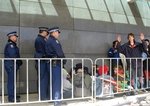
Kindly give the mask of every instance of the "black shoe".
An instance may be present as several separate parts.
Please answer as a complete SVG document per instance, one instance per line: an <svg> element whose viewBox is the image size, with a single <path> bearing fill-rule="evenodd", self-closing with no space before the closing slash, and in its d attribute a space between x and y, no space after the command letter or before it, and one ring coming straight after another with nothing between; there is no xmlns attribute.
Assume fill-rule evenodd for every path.
<svg viewBox="0 0 150 106"><path fill-rule="evenodd" d="M16 98L17 99L21 98L21 96L19 95L17 95Z"/></svg>
<svg viewBox="0 0 150 106"><path fill-rule="evenodd" d="M15 102L15 100L13 99L11 100L8 101L10 102ZM16 99L16 102L20 102L20 100L18 99Z"/></svg>
<svg viewBox="0 0 150 106"><path fill-rule="evenodd" d="M148 91L150 91L150 88L145 89Z"/></svg>

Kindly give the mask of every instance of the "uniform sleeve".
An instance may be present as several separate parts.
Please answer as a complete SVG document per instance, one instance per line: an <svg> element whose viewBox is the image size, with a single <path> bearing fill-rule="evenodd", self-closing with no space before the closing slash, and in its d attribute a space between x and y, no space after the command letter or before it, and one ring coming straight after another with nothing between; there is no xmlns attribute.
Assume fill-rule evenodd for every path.
<svg viewBox="0 0 150 106"><path fill-rule="evenodd" d="M46 42L46 46L45 44L46 48L46 54L49 58L50 56L50 46L51 46L47 40Z"/></svg>
<svg viewBox="0 0 150 106"><path fill-rule="evenodd" d="M35 46L36 52L41 54L42 55L41 58L44 54L45 50L45 41L41 39L37 39L35 42Z"/></svg>
<svg viewBox="0 0 150 106"><path fill-rule="evenodd" d="M62 50L60 42L58 43L55 41L53 41L52 45L54 50L56 53L58 58L65 58L64 54Z"/></svg>
<svg viewBox="0 0 150 106"><path fill-rule="evenodd" d="M9 44L6 48L7 53L9 54L10 58L18 58L18 55L16 50L13 44Z"/></svg>
<svg viewBox="0 0 150 106"><path fill-rule="evenodd" d="M114 48L110 48L108 52L108 57L113 57L114 56L113 49Z"/></svg>

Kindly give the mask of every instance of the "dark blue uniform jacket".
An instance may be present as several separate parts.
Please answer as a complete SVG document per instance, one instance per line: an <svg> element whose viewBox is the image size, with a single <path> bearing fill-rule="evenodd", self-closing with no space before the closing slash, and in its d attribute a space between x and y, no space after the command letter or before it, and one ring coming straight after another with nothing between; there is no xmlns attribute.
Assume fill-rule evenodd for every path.
<svg viewBox="0 0 150 106"><path fill-rule="evenodd" d="M17 48L16 43L10 40L8 40L8 42L5 47L4 52L4 57L7 58L20 58L20 55L18 47ZM11 69L9 68L14 68L14 61L12 60L5 60L4 63L6 68ZM20 68L18 67L22 65L22 61L21 60L17 60L16 63L16 69Z"/></svg>
<svg viewBox="0 0 150 106"><path fill-rule="evenodd" d="M65 56L60 43L59 40L54 37L50 35L47 41L46 42L46 52L48 57L51 58L65 58ZM64 60L63 62L65 65L66 61L66 60Z"/></svg>
<svg viewBox="0 0 150 106"><path fill-rule="evenodd" d="M38 36L35 41L35 48L36 52L34 57L37 58L45 58L46 56L46 50L45 46L46 42L45 38L41 35L38 35Z"/></svg>

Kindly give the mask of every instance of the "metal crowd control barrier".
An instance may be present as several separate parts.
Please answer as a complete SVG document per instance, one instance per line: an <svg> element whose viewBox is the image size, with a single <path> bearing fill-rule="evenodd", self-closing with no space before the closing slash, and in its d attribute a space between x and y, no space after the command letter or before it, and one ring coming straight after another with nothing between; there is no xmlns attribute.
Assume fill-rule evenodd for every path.
<svg viewBox="0 0 150 106"><path fill-rule="evenodd" d="M65 59L67 60L67 64L65 66L67 70L70 69L71 74L72 78L71 80L72 84L72 88L71 89L72 95L70 98L64 99L63 96L63 73L61 70L61 98L58 100L53 100L52 97L52 61L54 60L58 60L58 58L48 59L49 58L18 58L20 59L14 58L0 58L1 64L1 84L0 105L19 104L35 103L48 102L72 100L83 99L85 99L92 100L94 103L97 98L102 98L113 97L116 95L114 94L124 93L132 91L130 88L124 89L119 88L119 71L119 67L118 62L119 58L114 59L117 59L117 63L116 68L117 68L116 81L111 77L109 77L106 79L104 74L97 76L97 72L96 68L92 67L97 64L97 65L102 66L107 65L109 70L108 76L111 76L113 67L112 61L114 58L97 58L94 62L89 58L59 58L61 62L61 69L63 69L63 60ZM4 74L6 74L4 66L4 61L6 60L13 60L15 64L14 65L14 69L16 70L16 61L18 60L22 60L23 62L22 70L26 70L25 71L24 75L20 74L20 77L23 77L25 80L23 87L24 91L21 92L26 96L26 100L19 99L21 100L21 102L16 102L17 89L16 75L16 71L14 73L14 97L15 101L11 103L12 102L8 102L7 96L8 96L6 91L4 90L7 90L5 86L5 80L7 76ZM50 99L48 100L41 100L40 95L40 80L39 80L38 81L38 94L36 98L38 99L34 100L30 97L30 89L31 87L30 82L30 78L35 78L38 77L38 79L40 79L40 74L37 75L39 76L33 75L30 77L31 71L29 70L32 70L36 74L36 70L34 66L35 62L35 60L40 64L40 61L46 60L50 67L50 75L49 73L50 79L49 78L50 84ZM126 77L127 75L126 71L127 69L126 65L126 61L128 61L130 66L128 73L128 86L132 87L131 86L131 72L133 61L134 60L136 67L135 69L136 73L135 86L135 90L147 89L149 88L148 81L149 83L149 72L148 68L149 62L148 63L149 58L147 58L143 60L143 58L126 58L121 61L124 61L123 65L123 82L127 81ZM82 63L82 96L78 97L74 97L75 83L74 78L76 77L77 73L76 74L74 66L75 67L77 63ZM146 76L146 86L142 86L140 89L137 87L138 85L137 79L138 61L141 61L141 66L143 63L143 61L146 61L146 69L148 70L145 70ZM85 81L84 74L85 76L84 69L86 67L88 67L90 73L91 79L91 86L90 84L91 94L88 96L84 96L84 84L83 82ZM40 66L39 64L38 67L37 73L40 73ZM104 93L103 89L105 88L106 87L106 90L110 93ZM109 87L104 86L104 83L110 85ZM140 67L140 70L143 71L143 67L144 66ZM104 67L102 67L102 73L104 73ZM114 91L115 86L116 87L116 91L114 93ZM124 82L122 86L126 86ZM23 88L19 87L17 88L22 89ZM100 83L102 84L100 86L99 82ZM110 89L113 88L113 91ZM29 63L31 62L32 64Z"/></svg>
<svg viewBox="0 0 150 106"><path fill-rule="evenodd" d="M145 91L145 89L149 89L150 85L149 80L150 74L148 67L150 63L148 62L149 58L125 58L121 60L122 59L118 58L115 58L117 61L116 62L116 67L117 71L116 75L112 78L112 72L114 72L113 67L114 69L112 61L113 60L115 59L113 58L98 58L95 60L95 64L99 64L97 65L102 66L107 65L109 70L109 72L107 76L105 74L101 74L103 75L97 77L95 81L94 87L94 91L95 101L97 97L98 98L113 98L116 94L120 94L121 93L127 96L136 94L134 93L137 92L141 92L143 90L144 93ZM143 61L146 61L146 70L145 74L146 80L143 76ZM122 62L122 71L124 71L120 74L119 71L119 60L123 61ZM140 71L142 75L141 76L141 84L140 82L140 78L138 78L138 70ZM106 82L107 82L106 84L110 85L111 88L114 88L112 89L107 89L107 87L103 84ZM101 91L99 94L98 89L97 91L100 81L101 83ZM132 77L131 71L135 71L135 78L133 78ZM102 73L105 73L104 68L103 66L102 69ZM105 91L103 90L109 90L108 93L104 93ZM122 76L122 81L120 81L120 76L121 74ZM134 79L134 83L132 86L131 82ZM96 75L96 69L95 71L95 75ZM132 67L135 66L135 68ZM128 69L127 67L128 64ZM116 76L116 81L115 79Z"/></svg>
<svg viewBox="0 0 150 106"><path fill-rule="evenodd" d="M72 86L72 97L68 98L69 99L64 99L63 96L63 72L61 71L61 98L58 100L53 100L52 97L52 62L53 60L57 60L61 61L61 69L63 68L63 62L64 58L56 58L51 59L47 58L11 58L0 58L2 70L1 73L1 82L0 82L2 86L1 87L0 104L1 105L21 104L34 103L47 102L51 102L63 100L68 100L85 99L91 99L91 101L93 97L93 93L91 93L91 95L85 97L84 95L84 91L83 86L84 88L84 83L82 83L82 96L78 97L74 97L74 81L73 81L75 74L73 73L74 71L74 67L75 67L77 63L82 63L82 70L84 70L84 66L88 66L88 68L91 68L93 64L93 61L89 58L65 58L67 60L67 64L64 66L67 67L72 70L72 80L71 78ZM4 67L4 61L7 61L5 60L10 60L14 61L14 70L16 70L16 62L17 60L21 60L23 61L23 65L20 71L24 70L25 71L23 75L21 73L19 77L21 77L25 79L24 85L23 88L26 91L22 91L26 98L27 99L23 100L20 97L20 102L16 102L17 88L16 75L16 71L14 71L14 102L8 102L8 100L7 87L5 87L5 83L7 78L4 78L7 74ZM35 75L37 74L32 75L32 77L29 77L32 72L31 73L31 69L36 73L36 70L34 66L35 64L35 60L40 64L40 60L41 61L47 61L47 62L50 66L50 99L48 100L41 100L40 97L40 74L38 74L38 76ZM32 99L34 98L30 98L30 89L28 88L31 88L30 82L30 78L35 78L34 80L36 80L36 78L37 77L38 77L38 99L34 100ZM82 71L82 82L84 82L84 74ZM39 64L37 72L40 73L40 66ZM91 86L93 86L93 84L91 81ZM22 88L17 87L20 89Z"/></svg>

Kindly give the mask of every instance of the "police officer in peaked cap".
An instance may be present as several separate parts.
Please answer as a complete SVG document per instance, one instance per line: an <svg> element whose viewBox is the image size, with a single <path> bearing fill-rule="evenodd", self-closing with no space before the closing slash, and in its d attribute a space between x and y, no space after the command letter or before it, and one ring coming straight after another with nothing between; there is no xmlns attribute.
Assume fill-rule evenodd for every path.
<svg viewBox="0 0 150 106"><path fill-rule="evenodd" d="M47 66L48 65L46 60L40 60L39 64L37 60L36 61L36 68L37 70L38 76L39 74L38 72L40 72L40 76L41 77L37 79L40 79L40 99L42 100L46 100L50 98L49 93L50 95L48 87L49 85L49 77L48 73ZM34 43L36 54L35 52L34 58L44 58L42 59L46 58L46 46L45 46L48 34L48 28L46 27L39 27L39 33L36 39L35 40L35 45ZM38 65L40 65L40 69L38 70ZM38 81L37 84L38 86Z"/></svg>
<svg viewBox="0 0 150 106"><path fill-rule="evenodd" d="M58 39L60 32L59 27L53 27L49 29L49 33L50 33L48 40L46 42L46 53L49 59L50 58L65 58L65 56L60 43ZM57 100L61 98L61 70L63 66L66 62L66 60L63 60L63 62L60 61L62 60L56 59L58 60L53 59L52 62L52 96L53 100ZM66 104L65 102L57 101L55 101L54 104L54 106L61 106L62 104ZM62 62L64 64L61 64ZM51 71L50 69L49 71Z"/></svg>
<svg viewBox="0 0 150 106"><path fill-rule="evenodd" d="M4 63L6 71L8 75L8 81L7 85L8 95L8 100L9 102L13 102L15 101L14 92L14 83L15 85L14 80L14 72L15 74L15 71L17 76L17 71L22 64L23 64L21 60L16 60L16 62L15 64L13 60L5 60ZM4 52L4 57L7 58L20 58L19 48L18 48L16 44L18 36L16 31L12 31L14 32L11 32L7 34L8 38L8 41L5 47ZM16 98L16 102L20 102L19 97L21 96L17 96ZM14 70L15 66L16 64L16 70Z"/></svg>

